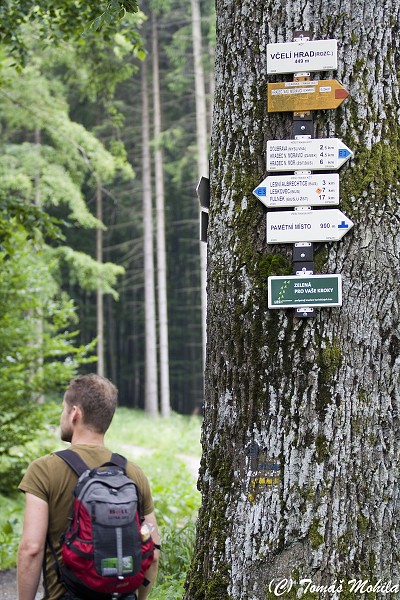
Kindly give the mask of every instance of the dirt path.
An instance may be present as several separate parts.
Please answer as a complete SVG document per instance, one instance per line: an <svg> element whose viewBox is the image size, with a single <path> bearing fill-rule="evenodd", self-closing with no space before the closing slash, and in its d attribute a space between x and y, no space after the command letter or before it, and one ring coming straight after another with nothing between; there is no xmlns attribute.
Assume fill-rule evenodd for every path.
<svg viewBox="0 0 400 600"><path fill-rule="evenodd" d="M0 571L0 600L17 600L16 581L16 570L14 569L4 571ZM35 599L35 600L39 600L43 596L43 592L41 587L40 587Z"/></svg>

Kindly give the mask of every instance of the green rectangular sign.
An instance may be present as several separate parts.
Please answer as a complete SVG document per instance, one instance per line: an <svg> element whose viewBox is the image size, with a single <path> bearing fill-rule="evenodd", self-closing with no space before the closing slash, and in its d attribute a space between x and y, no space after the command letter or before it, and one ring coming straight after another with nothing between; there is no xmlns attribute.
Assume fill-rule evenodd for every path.
<svg viewBox="0 0 400 600"><path fill-rule="evenodd" d="M275 276L268 277L268 308L273 309L299 307L338 306L342 306L342 282L341 275L335 274L331 275L315 275L305 276L301 275Z"/></svg>

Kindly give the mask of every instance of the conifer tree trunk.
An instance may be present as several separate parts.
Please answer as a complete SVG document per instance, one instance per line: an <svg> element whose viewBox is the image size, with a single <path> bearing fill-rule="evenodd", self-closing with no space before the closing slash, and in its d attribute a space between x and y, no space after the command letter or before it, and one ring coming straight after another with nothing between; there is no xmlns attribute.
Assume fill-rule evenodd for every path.
<svg viewBox="0 0 400 600"><path fill-rule="evenodd" d="M399 0L328 3L321 0L302 0L268 3L259 0L217 1L216 87L211 157L211 204L208 237L208 333L202 463L200 478L202 500L194 558L187 584L185 600L262 600L278 597L277 583L282 580L294 585L284 598L365 598L352 590L352 581L368 581L370 598L396 598L398 593L371 587L379 581L399 583L399 489L398 485L400 372L399 308L400 304L400 146L398 65L400 59ZM266 140L291 138L292 114L267 114L266 81L291 81L292 76L267 77L266 43L292 41L294 30L312 30L314 39L338 39L338 71L320 74L319 79L338 78L352 95L337 111L315 111L315 137L339 137L354 153L354 159L340 170L341 208L355 223L353 229L339 242L317 245L314 272L343 274L343 307L318 309L315 319L296 319L292 310L268 310L266 276L291 273L291 247L266 245L264 208L251 192L266 175ZM306 582L299 591L300 580L309 578L315 585L334 586L330 592L306 591Z"/></svg>
<svg viewBox="0 0 400 600"><path fill-rule="evenodd" d="M144 259L145 342L145 411L152 416L158 414L158 391L157 368L156 327L155 293L154 278L154 252L151 177L150 141L150 126L148 100L147 65L146 59L141 64L142 125L142 173L143 217Z"/></svg>
<svg viewBox="0 0 400 600"><path fill-rule="evenodd" d="M108 340L107 349L107 360L105 361L107 366L107 376L115 383L118 379L118 370L117 366L118 362L117 337L117 332L116 321L112 305L113 299L109 297L105 297L105 311L108 335L107 340Z"/></svg>
<svg viewBox="0 0 400 600"><path fill-rule="evenodd" d="M40 186L41 178L40 165L39 163L35 175L34 185L35 187L35 202L36 206L41 206L41 193ZM43 335L44 331L42 310L39 310L39 314L37 316L37 345L41 348L43 344ZM40 157L42 143L41 136L41 130L37 127L35 130L35 143L38 155ZM40 355L38 359L37 372L42 378L43 368L43 357ZM39 404L40 403L44 402L45 397L41 393L37 400Z"/></svg>
<svg viewBox="0 0 400 600"><path fill-rule="evenodd" d="M100 280L96 292L96 307L97 347L97 374L104 377L104 299L103 294L102 283ZM103 216L102 192L100 179L97 179L96 186L96 218L102 222ZM103 264L103 231L99 226L96 230L96 260L99 264Z"/></svg>
<svg viewBox="0 0 400 600"><path fill-rule="evenodd" d="M168 324L167 301L167 276L165 230L165 203L163 161L163 153L160 145L161 125L161 106L159 72L158 39L157 20L156 15L153 10L151 14L152 30L152 66L153 88L154 122L154 135L156 146L154 155L155 165L156 224L157 235L156 239L157 259L158 318L159 340L160 393L160 401L161 415L167 418L170 414L169 354L168 347Z"/></svg>

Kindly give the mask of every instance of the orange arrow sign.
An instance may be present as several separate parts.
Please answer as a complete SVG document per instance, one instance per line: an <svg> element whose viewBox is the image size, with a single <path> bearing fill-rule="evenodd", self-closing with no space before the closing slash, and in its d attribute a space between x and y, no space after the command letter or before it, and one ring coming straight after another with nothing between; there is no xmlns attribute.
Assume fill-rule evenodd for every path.
<svg viewBox="0 0 400 600"><path fill-rule="evenodd" d="M336 80L312 80L310 81L296 81L276 83L268 83L268 112L300 112L323 109L336 109L350 93Z"/></svg>

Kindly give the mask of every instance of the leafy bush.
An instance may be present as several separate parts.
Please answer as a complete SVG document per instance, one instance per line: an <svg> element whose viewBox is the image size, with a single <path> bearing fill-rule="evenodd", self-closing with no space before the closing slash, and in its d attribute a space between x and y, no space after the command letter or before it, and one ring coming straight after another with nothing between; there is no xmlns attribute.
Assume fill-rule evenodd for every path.
<svg viewBox="0 0 400 600"><path fill-rule="evenodd" d="M0 569L6 569L14 566L18 546L22 529L23 494L10 498L0 496L0 502L2 509L0 516Z"/></svg>
<svg viewBox="0 0 400 600"><path fill-rule="evenodd" d="M55 431L60 419L60 407L52 401L41 404L29 405L30 413L23 418L19 415L14 419L14 423L10 424L9 433L14 432L15 437L9 440L7 446L4 439L0 445L0 494L13 495L29 463L37 457L52 451L56 445ZM37 438L32 441L32 430L26 434L24 430L29 425Z"/></svg>
<svg viewBox="0 0 400 600"><path fill-rule="evenodd" d="M0 479L2 492L11 492L30 458L29 451L24 450L25 445L37 439L52 421L50 409L37 401L45 394L60 389L77 371L79 365L91 359L87 355L93 350L92 346L76 347L73 342L74 334L70 329L76 322L75 310L71 301L57 291L57 286L46 261L43 237L37 229L36 215L31 230L24 229L17 215L11 218L5 212L0 211L0 327L2 334L0 338ZM0 189L0 202L3 197Z"/></svg>

